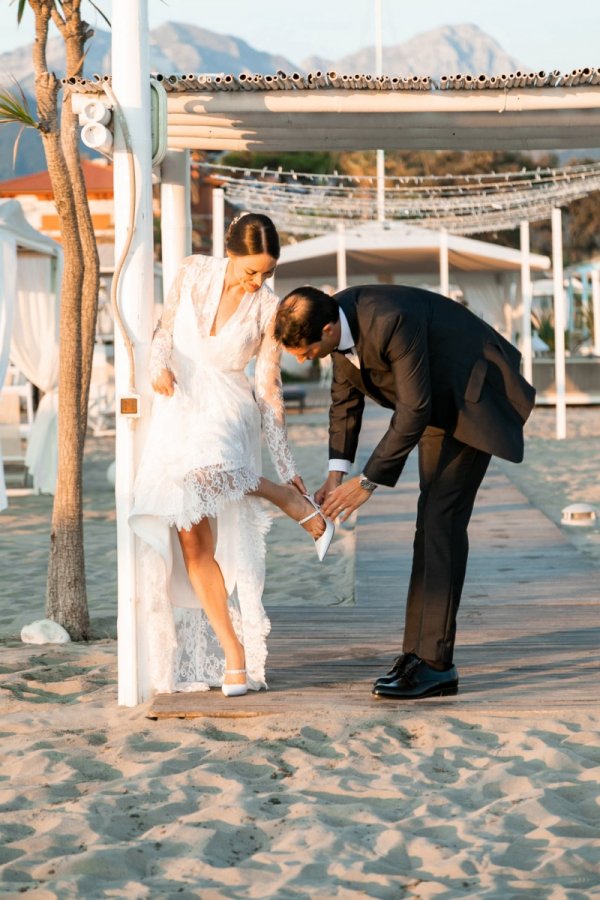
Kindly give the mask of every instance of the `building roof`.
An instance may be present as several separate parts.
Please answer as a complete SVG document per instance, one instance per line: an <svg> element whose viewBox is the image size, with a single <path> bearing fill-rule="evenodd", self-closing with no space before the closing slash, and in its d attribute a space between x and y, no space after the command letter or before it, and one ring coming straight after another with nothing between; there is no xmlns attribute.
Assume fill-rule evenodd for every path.
<svg viewBox="0 0 600 900"><path fill-rule="evenodd" d="M13 197L25 194L32 194L41 197L53 197L53 192L48 171L45 170L0 182L0 197ZM103 161L82 160L82 166L88 195L104 195L112 197L113 193L113 166Z"/></svg>

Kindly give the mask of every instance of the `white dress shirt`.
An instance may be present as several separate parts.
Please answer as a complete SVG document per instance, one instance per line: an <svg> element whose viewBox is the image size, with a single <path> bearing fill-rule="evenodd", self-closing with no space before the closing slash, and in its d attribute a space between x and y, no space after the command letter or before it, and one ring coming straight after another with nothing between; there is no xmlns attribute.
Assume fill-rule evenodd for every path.
<svg viewBox="0 0 600 900"><path fill-rule="evenodd" d="M345 353L347 359L360 370L360 361L355 347L354 340L347 318L340 307L339 315L341 330L340 340L337 349ZM348 460L340 459L329 459L329 471L336 471L346 473L350 472L351 464Z"/></svg>

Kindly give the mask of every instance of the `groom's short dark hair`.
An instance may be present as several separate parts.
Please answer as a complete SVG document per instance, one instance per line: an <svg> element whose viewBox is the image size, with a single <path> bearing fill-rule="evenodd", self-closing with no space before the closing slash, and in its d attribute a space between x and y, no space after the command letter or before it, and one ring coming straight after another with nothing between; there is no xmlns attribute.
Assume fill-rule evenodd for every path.
<svg viewBox="0 0 600 900"><path fill-rule="evenodd" d="M325 325L337 322L339 318L339 306L337 300L324 292L312 286L302 286L288 293L279 306L276 316L275 325L275 337L284 347L297 348L320 341Z"/></svg>

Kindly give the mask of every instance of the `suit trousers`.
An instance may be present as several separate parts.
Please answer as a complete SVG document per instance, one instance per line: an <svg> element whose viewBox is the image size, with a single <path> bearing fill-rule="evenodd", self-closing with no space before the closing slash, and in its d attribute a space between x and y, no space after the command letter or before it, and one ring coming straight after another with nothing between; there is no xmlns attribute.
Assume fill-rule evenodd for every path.
<svg viewBox="0 0 600 900"><path fill-rule="evenodd" d="M428 427L418 444L420 492L413 552L413 561L406 608L403 653L411 652L439 667L452 665L457 616L466 570L469 544L467 530L477 493L491 459L490 455L460 442L440 429Z"/></svg>

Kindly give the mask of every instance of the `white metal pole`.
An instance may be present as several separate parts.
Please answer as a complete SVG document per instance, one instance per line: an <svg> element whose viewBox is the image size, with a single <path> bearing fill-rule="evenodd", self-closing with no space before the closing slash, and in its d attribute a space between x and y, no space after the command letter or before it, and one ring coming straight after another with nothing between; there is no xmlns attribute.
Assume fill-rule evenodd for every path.
<svg viewBox="0 0 600 900"><path fill-rule="evenodd" d="M120 705L133 706L147 697L148 691L146 662L143 649L145 645L145 619L138 612L137 546L127 520L132 504L133 481L142 443L146 412L149 406L150 387L146 371L152 324L153 298L153 261L152 168L149 45L148 36L148 0L130 0L114 5L112 20L112 88L127 122L135 164L136 182L135 220L132 244L118 293L122 315L129 335L134 343L136 370L136 388L141 397L142 418L134 430L134 420L121 416L117 410L116 433L116 503L118 570L118 701ZM115 127L114 162L115 224L115 259L119 258L126 241L132 208L131 189L125 141L117 116ZM118 330L115 345L115 374L117 398L130 391L129 359Z"/></svg>
<svg viewBox="0 0 600 900"><path fill-rule="evenodd" d="M563 278L562 216L560 208L553 208L552 213L552 247L553 269L554 299L555 362L556 406L556 439L566 439L566 375L565 352L565 302Z"/></svg>
<svg viewBox="0 0 600 900"><path fill-rule="evenodd" d="M163 296L166 297L181 261L187 256L191 254L192 242L191 203L191 187L189 150L168 150L161 168L161 228Z"/></svg>
<svg viewBox="0 0 600 900"><path fill-rule="evenodd" d="M337 243L337 292L344 290L347 286L346 248L345 224L342 222L337 225L338 242Z"/></svg>
<svg viewBox="0 0 600 900"><path fill-rule="evenodd" d="M381 149L376 150L377 180L377 196L376 200L377 206L377 220L380 222L385 222L386 215L385 214L385 151Z"/></svg>
<svg viewBox="0 0 600 900"><path fill-rule="evenodd" d="M385 151L379 148L376 152L377 210L377 219L380 223L385 221ZM375 71L376 77L383 74L382 24L382 0L375 0L375 56L376 60Z"/></svg>
<svg viewBox="0 0 600 900"><path fill-rule="evenodd" d="M590 274L591 279L592 295L593 325L593 338L594 354L600 357L600 270L593 268Z"/></svg>
<svg viewBox="0 0 600 900"><path fill-rule="evenodd" d="M530 257L530 230L528 221L521 221L520 227L521 271L522 324L522 339L523 373L527 381L533 383L533 363L531 317L532 301L532 291Z"/></svg>
<svg viewBox="0 0 600 900"><path fill-rule="evenodd" d="M212 210L213 214L212 225L212 256L219 258L223 258L225 254L224 238L225 208L225 198L224 189L220 188L214 188L212 194Z"/></svg>
<svg viewBox="0 0 600 900"><path fill-rule="evenodd" d="M444 296L448 296L449 292L449 266L448 243L448 233L445 229L441 229L439 233L440 240L439 251L440 283L440 293Z"/></svg>

